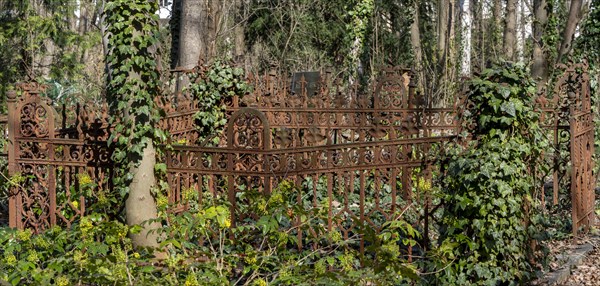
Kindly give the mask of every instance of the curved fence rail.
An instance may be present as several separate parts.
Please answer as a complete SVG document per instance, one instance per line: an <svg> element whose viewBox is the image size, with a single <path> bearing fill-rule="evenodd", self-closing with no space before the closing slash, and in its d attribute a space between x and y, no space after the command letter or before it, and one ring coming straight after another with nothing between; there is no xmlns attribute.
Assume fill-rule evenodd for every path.
<svg viewBox="0 0 600 286"><path fill-rule="evenodd" d="M159 122L159 127L170 132L172 148L166 151L163 159L167 165L167 178L170 188L169 198L176 213L186 207L179 204L184 191L192 188L201 193L222 193L230 199L234 224L237 213L235 194L250 187L268 193L284 179L294 181L303 192L297 203L310 202L308 207L325 203L329 207L327 229L340 231L346 238L350 235L356 221L378 230L383 223L411 204L419 203L424 211L413 222L427 233L432 206L430 194L420 192L416 185L420 177L430 181L433 172L440 172L436 158L441 146L454 138L461 130L458 115L467 102L457 98L454 108L436 108L427 104L414 90L409 70L393 68L383 72L381 78L370 87L342 86L326 74L310 85L301 77L292 89L289 79L271 74L249 77L254 86L253 93L226 103L228 125L215 146L202 145L195 127L194 114L198 111L196 100L185 94L176 94L161 105L168 115ZM11 187L9 203L10 226L40 231L54 225L69 226L86 212L86 206L103 194L112 190L112 150L108 143L111 131L106 106L95 110L88 106L62 107L57 110L43 95L44 86L24 83L8 96L7 147L9 175L23 177L23 185ZM574 231L593 222L593 179L590 156L593 152L593 125L589 94L589 80L582 65L565 69L564 79L559 81L552 97L538 96L536 103L542 112L541 121L557 148L554 157L554 202L558 200L558 183L564 180L567 168L572 166L571 181ZM561 150L569 149L570 157L566 160L559 157ZM93 190L89 191L82 186L93 181Z"/></svg>

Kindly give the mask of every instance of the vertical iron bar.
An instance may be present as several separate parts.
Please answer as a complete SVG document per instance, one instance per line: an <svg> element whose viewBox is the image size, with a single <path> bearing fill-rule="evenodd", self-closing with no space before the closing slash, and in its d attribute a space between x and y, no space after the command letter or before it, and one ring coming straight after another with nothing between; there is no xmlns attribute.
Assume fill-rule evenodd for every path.
<svg viewBox="0 0 600 286"><path fill-rule="evenodd" d="M18 142L16 142L16 135L18 123L17 105L16 102L17 94L14 90L10 90L7 94L8 122L8 140L7 144L8 168L8 176L13 176L18 172L17 169L16 159L18 155ZM18 228L20 223L19 215L20 211L17 207L17 198L20 194L18 192L18 187L14 186L10 186L9 197L9 226L12 228Z"/></svg>

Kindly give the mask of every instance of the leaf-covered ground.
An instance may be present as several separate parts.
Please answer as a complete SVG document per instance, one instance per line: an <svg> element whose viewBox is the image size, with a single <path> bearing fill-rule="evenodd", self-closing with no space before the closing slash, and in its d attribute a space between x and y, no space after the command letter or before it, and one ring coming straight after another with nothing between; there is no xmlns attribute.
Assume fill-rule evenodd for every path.
<svg viewBox="0 0 600 286"><path fill-rule="evenodd" d="M579 265L574 269L572 270L572 274L565 283L561 285L568 286L595 286L600 285L600 245L597 243L595 243L593 251L584 259L583 263Z"/></svg>
<svg viewBox="0 0 600 286"><path fill-rule="evenodd" d="M565 267L568 262L582 245L589 244L593 246L593 250L587 253L586 257L576 266L571 270L571 274L565 281L565 278L559 279L560 283L551 285L572 286L588 286L586 285L600 286L600 213L595 225L587 236L578 238L577 243L573 243L572 239L564 237L559 237L543 243L548 250L548 267L546 271L556 273ZM545 278L534 281L531 285L549 285L547 279L551 273L546 273ZM597 215L600 211L600 199L597 204Z"/></svg>

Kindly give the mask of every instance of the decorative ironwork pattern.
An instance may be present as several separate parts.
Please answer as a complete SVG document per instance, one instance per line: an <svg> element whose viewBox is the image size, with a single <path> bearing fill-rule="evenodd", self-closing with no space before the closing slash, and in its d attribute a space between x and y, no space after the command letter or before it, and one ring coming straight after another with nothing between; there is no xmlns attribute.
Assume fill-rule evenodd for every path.
<svg viewBox="0 0 600 286"><path fill-rule="evenodd" d="M8 118L6 115L0 114L0 174L7 174L8 168L7 170L8 164L7 165L8 152L7 148L8 134ZM8 206L0 206L0 225L8 225L9 215L8 209L6 207Z"/></svg>
<svg viewBox="0 0 600 286"><path fill-rule="evenodd" d="M63 106L60 113L55 110L47 98L39 95L45 87L34 84L23 84L18 86L19 98L15 92L10 93L8 97L9 114L8 119L8 155L9 176L20 174L26 179L22 187L12 186L9 202L10 227L30 228L37 232L54 225L69 226L85 213L86 204L95 199L95 195L111 190L110 176L112 167L110 157L112 153L107 143L110 133L106 109L102 107L98 113L88 111L88 106L76 106L75 110L69 110ZM80 180L87 180L89 186L82 186Z"/></svg>
<svg viewBox="0 0 600 286"><path fill-rule="evenodd" d="M589 79L587 72L587 63L582 64L574 65L567 68L561 79L561 84L567 89L567 93L571 103L570 110L571 160L572 164L571 177L571 191L573 234L576 238L579 229L583 227L587 232L595 222L595 188L596 184L593 172L593 163L592 159L594 152L594 125L593 114L591 106L591 95Z"/></svg>
<svg viewBox="0 0 600 286"><path fill-rule="evenodd" d="M274 137L274 148L322 145L367 141L455 134L459 125L456 119L455 108L434 108L425 104L423 97L416 95L410 83L411 75L410 71L398 68L391 68L383 71L379 79L373 86L372 91L361 91L359 86L342 86L338 81L330 79L327 73L319 80L317 91L313 94L307 94L306 83L303 78L299 81L301 93L297 94L291 91L288 83L290 79L277 77L273 72L262 77L251 76L249 81L254 82L255 89L252 94L241 99L232 101L229 109L234 111L243 106L250 106L263 112L268 119L271 126L280 136Z"/></svg>
<svg viewBox="0 0 600 286"><path fill-rule="evenodd" d="M362 90L359 85L346 86L341 84L339 80L332 79L330 73L324 73L320 78L313 94L308 94L309 87L302 77L293 91L290 85L291 79L285 76L279 76L273 71L262 76L250 75L247 80L254 86L252 93L240 98L236 97L225 103L229 115L244 107L251 107L261 111L266 117L276 136L272 136L272 148L284 148L311 145L321 145L391 139L451 135L457 133L459 126L455 109L463 103L457 99L456 106L449 108L435 108L426 103L423 96L415 94L411 81L412 74L409 70L398 68L389 68L382 72L379 80L368 90ZM165 104L161 103L167 114L166 118L161 121L161 127L170 130L174 141L197 143L198 136L195 132L193 116L197 109L197 102L188 94L174 94ZM226 140L222 137L221 146L227 145Z"/></svg>
<svg viewBox="0 0 600 286"><path fill-rule="evenodd" d="M165 153L170 202L176 204L182 200L182 195L191 188L201 193L224 193L230 200L234 222L246 216L236 209L237 192L251 188L267 193L285 179L294 181L301 191L297 202L309 208L325 204L328 208L327 229L339 231L346 238L352 235L357 220L378 232L384 222L417 200L424 204L425 213L411 222L427 232L431 200L427 193L421 194L416 186L418 177L429 179L437 166L431 154L461 130L457 110L469 103L457 98L454 108L435 108L418 95L411 83L412 74L407 69L391 68L382 72L381 77L371 87L343 86L326 72L311 88L302 76L292 89L289 79L269 73L261 77L249 76L255 88L252 94L226 102L228 125L216 147L200 146L193 117L197 110L197 101L185 94L178 93L168 100L155 102L168 114L158 124L163 129L169 131L173 147ZM112 160L108 142L111 132L106 105L94 111L87 105L55 108L42 96L43 86L28 84L18 86L19 98L15 91L8 95L8 166L10 176L20 173L26 176L25 185L11 188L9 224L13 227L30 228L39 231L54 225L68 226L85 213L86 207L100 195L111 190ZM593 179L590 159L593 152L593 131L589 100L589 80L583 66L568 69L551 98L541 95L535 100L542 111L541 123L550 133L558 150L569 143L573 170L571 180L574 228L589 224L593 217ZM556 154L546 154L555 158L555 201L558 195L558 181L569 162L558 158ZM174 212L181 211L185 206L173 207ZM81 182L86 180L93 182L92 186Z"/></svg>

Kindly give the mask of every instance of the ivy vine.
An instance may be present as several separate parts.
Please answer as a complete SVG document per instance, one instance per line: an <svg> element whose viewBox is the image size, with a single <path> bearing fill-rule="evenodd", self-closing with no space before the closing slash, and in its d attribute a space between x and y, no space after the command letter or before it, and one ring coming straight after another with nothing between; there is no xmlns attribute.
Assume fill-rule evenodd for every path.
<svg viewBox="0 0 600 286"><path fill-rule="evenodd" d="M197 108L200 110L194 114L194 118L199 135L199 142L205 144L218 144L219 138L217 135L222 132L227 122L226 117L226 104L231 101L234 96L239 96L240 98L252 90L250 86L245 80L243 69L233 67L225 60L217 60L210 64L203 64L188 75L192 83L187 89L197 101Z"/></svg>
<svg viewBox="0 0 600 286"><path fill-rule="evenodd" d="M465 115L467 129L476 138L465 152L454 155L447 166L445 182L443 221L444 227L441 232L441 249L447 252L449 266L438 275L440 285L513 285L528 281L532 267L529 263L533 250L529 248L529 240L540 232L536 229L540 216L533 217L535 181L530 171L548 145L538 123L539 114L534 110L533 103L536 87L523 66L506 63L484 71L482 75L469 83L468 98L472 103Z"/></svg>
<svg viewBox="0 0 600 286"><path fill-rule="evenodd" d="M114 131L109 141L114 148L112 159L115 163L115 172L113 182L118 194L124 198L129 192L129 186L134 176L129 170L138 166L143 156L143 151L148 144L157 144L165 141L166 134L155 125L161 117L153 99L160 94L160 75L155 58L156 52L158 25L158 17L155 13L158 9L157 1L133 0L113 0L106 3L105 13L108 24L109 44L109 52L106 60L108 68L108 79L107 96L111 113L111 122L114 127Z"/></svg>
<svg viewBox="0 0 600 286"><path fill-rule="evenodd" d="M372 16L375 8L374 0L361 0L357 2L353 9L348 12L348 16L350 20L348 24L346 24L347 36L347 40L350 51L349 52L345 64L349 69L349 73L352 78L356 77L357 67L357 63L360 57L363 47L369 24L369 20Z"/></svg>

